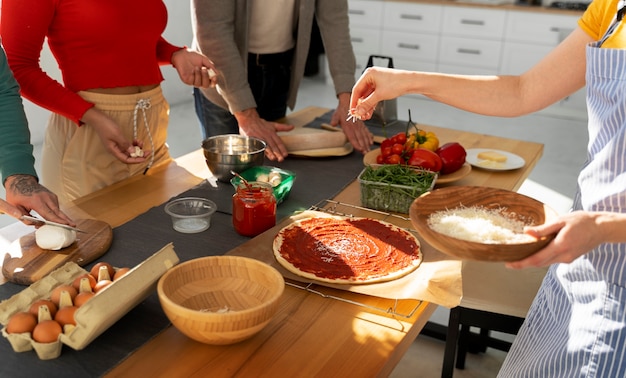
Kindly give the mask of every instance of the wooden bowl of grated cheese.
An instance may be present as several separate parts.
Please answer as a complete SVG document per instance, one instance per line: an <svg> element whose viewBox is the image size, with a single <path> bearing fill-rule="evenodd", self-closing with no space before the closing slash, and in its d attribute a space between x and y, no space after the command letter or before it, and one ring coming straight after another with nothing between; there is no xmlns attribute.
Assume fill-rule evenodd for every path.
<svg viewBox="0 0 626 378"><path fill-rule="evenodd" d="M447 255L466 260L489 261L516 261L527 257L543 248L554 236L537 239L523 232L525 226L537 225L545 223L557 217L557 212L541 202L516 192L494 188L473 186L453 186L434 190L419 197L412 203L409 213L412 223L421 237L429 244Z"/></svg>

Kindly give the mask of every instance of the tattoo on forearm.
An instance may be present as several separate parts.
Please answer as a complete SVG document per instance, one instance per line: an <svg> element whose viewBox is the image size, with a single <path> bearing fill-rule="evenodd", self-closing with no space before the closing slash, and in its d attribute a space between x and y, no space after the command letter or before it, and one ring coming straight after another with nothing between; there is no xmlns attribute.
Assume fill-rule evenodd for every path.
<svg viewBox="0 0 626 378"><path fill-rule="evenodd" d="M45 187L39 184L36 178L30 175L15 175L10 185L10 190L21 195L28 196L32 195L36 193L45 192L50 192Z"/></svg>

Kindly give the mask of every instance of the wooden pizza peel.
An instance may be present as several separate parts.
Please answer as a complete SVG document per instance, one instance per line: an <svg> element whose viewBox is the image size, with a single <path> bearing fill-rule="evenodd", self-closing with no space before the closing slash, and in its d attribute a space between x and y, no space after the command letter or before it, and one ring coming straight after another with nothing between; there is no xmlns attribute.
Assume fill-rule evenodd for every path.
<svg viewBox="0 0 626 378"><path fill-rule="evenodd" d="M13 242L5 253L2 265L2 272L6 280L23 285L29 285L68 262L73 262L80 266L84 266L105 254L111 246L113 234L111 226L104 222L91 219L78 219L76 223L78 228L86 232L77 234L77 239L72 245L57 251L41 249L36 243L34 231L21 237Z"/></svg>

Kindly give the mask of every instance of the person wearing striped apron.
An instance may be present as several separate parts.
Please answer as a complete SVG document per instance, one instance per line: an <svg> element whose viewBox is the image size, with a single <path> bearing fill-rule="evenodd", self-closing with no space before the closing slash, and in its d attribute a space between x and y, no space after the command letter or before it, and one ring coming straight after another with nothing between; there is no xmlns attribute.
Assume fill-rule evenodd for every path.
<svg viewBox="0 0 626 378"><path fill-rule="evenodd" d="M500 377L626 377L626 243L617 243L603 243L570 263L552 265L498 376ZM577 193L574 200L573 211L626 213L626 49L624 44L607 49L608 42L618 30L623 34L624 3L620 1L614 21L599 41L591 43L586 47L586 72L589 140L587 161L579 176ZM602 3L612 3L608 9L616 6L617 1L607 2L596 0L595 9ZM626 234L623 223L619 232ZM584 16L580 25L585 28Z"/></svg>
<svg viewBox="0 0 626 378"><path fill-rule="evenodd" d="M511 269L544 266L551 266L499 373L499 377L626 377L626 27L623 21L625 0L594 0L578 22L579 26L545 58L522 75L476 76L397 70L375 67L366 70L353 89L350 105L354 115L361 119L370 119L377 102L410 93L422 94L440 102L478 114L506 117L528 114L548 106L587 85L589 143L587 160L579 175L573 210L551 223L529 228L526 232L539 236L556 234L555 238L542 250L523 260L506 264Z"/></svg>

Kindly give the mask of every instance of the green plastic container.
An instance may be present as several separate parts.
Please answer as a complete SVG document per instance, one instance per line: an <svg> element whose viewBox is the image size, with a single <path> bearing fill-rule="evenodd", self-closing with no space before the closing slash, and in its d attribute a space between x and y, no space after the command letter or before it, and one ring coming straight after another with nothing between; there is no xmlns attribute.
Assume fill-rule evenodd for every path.
<svg viewBox="0 0 626 378"><path fill-rule="evenodd" d="M281 179L278 185L273 186L273 192L278 204L287 198L295 181L296 175L294 172L275 167L267 166L255 166L257 167L252 167L240 173L241 176L247 181L268 181L263 178L269 178L271 173L279 173ZM235 176L230 181L234 188L236 189L241 182L239 177Z"/></svg>

